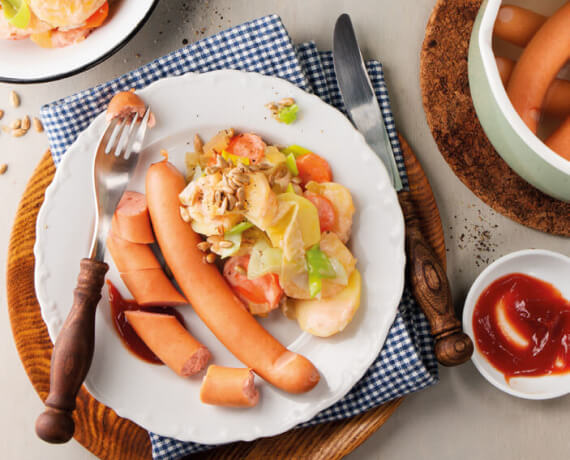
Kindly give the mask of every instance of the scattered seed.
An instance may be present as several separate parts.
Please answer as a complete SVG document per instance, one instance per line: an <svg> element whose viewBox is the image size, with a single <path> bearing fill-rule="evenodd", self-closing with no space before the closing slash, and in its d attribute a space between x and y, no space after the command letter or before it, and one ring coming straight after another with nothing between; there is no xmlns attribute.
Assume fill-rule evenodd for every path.
<svg viewBox="0 0 570 460"><path fill-rule="evenodd" d="M244 187L239 187L236 192L237 201L240 202L244 202L245 200L245 191Z"/></svg>
<svg viewBox="0 0 570 460"><path fill-rule="evenodd" d="M20 103L20 98L18 94L14 91L11 91L9 97L10 105L13 107L19 107Z"/></svg>
<svg viewBox="0 0 570 460"><path fill-rule="evenodd" d="M219 247L225 249L230 248L235 244L231 241L224 240L219 243Z"/></svg>
<svg viewBox="0 0 570 460"><path fill-rule="evenodd" d="M23 129L19 128L21 129L16 129L12 130L12 135L15 137L21 137L26 134L27 131Z"/></svg>
<svg viewBox="0 0 570 460"><path fill-rule="evenodd" d="M212 235L208 237L206 241L212 245L217 245L222 240L221 236L217 235Z"/></svg>
<svg viewBox="0 0 570 460"><path fill-rule="evenodd" d="M214 202L218 208L221 204L222 198L222 191L220 190L216 190L214 194Z"/></svg>
<svg viewBox="0 0 570 460"><path fill-rule="evenodd" d="M295 177L291 178L291 182L293 182L295 184L300 184L301 182L301 178L298 176L293 176Z"/></svg>
<svg viewBox="0 0 570 460"><path fill-rule="evenodd" d="M237 203L236 195L230 194L228 196L227 194L228 204L228 211L232 211Z"/></svg>
<svg viewBox="0 0 570 460"><path fill-rule="evenodd" d="M0 110L0 121L2 119L4 115L4 111L2 110Z"/></svg>
<svg viewBox="0 0 570 460"><path fill-rule="evenodd" d="M8 165L6 164L0 164L0 175L2 175L7 171L8 167Z"/></svg>
<svg viewBox="0 0 570 460"><path fill-rule="evenodd" d="M210 249L211 245L208 241L203 241L199 243L198 242L197 246L199 250L203 252L207 252Z"/></svg>
<svg viewBox="0 0 570 460"><path fill-rule="evenodd" d="M248 176L244 174L237 174L232 177L232 179L233 181L242 186L250 183L250 180Z"/></svg>
<svg viewBox="0 0 570 460"><path fill-rule="evenodd" d="M198 134L195 134L194 139L194 152L199 154L203 154L203 146L204 144L202 140Z"/></svg>
<svg viewBox="0 0 570 460"><path fill-rule="evenodd" d="M31 125L29 116L27 114L22 120L21 124L21 128L27 131L28 130L30 129L30 125Z"/></svg>
<svg viewBox="0 0 570 460"><path fill-rule="evenodd" d="M34 117L33 120L33 125L35 130L39 133L40 133L44 131L44 129L43 125L40 119L36 117Z"/></svg>
<svg viewBox="0 0 570 460"><path fill-rule="evenodd" d="M20 129L21 127L21 119L16 119L10 124L10 128L15 130L16 129Z"/></svg>
<svg viewBox="0 0 570 460"><path fill-rule="evenodd" d="M277 105L273 102L269 102L271 103L268 103L264 106L267 108L271 111L274 112L276 112L278 109Z"/></svg>
<svg viewBox="0 0 570 460"><path fill-rule="evenodd" d="M212 264L216 261L216 255L212 253L208 253L210 254L207 254L206 259L207 263Z"/></svg>
<svg viewBox="0 0 570 460"><path fill-rule="evenodd" d="M261 171L265 171L270 169L274 166L269 163L264 162L257 165L257 168Z"/></svg>
<svg viewBox="0 0 570 460"><path fill-rule="evenodd" d="M289 97L285 97L287 98L284 98L279 101L279 105L286 107L292 106L295 102L293 98Z"/></svg>

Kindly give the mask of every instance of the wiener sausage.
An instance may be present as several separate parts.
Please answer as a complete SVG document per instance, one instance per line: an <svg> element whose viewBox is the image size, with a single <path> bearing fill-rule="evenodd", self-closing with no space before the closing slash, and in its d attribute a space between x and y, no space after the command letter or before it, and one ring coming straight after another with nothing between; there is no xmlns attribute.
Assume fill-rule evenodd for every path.
<svg viewBox="0 0 570 460"><path fill-rule="evenodd" d="M536 133L542 105L549 86L561 68L566 62L570 56L570 3L565 3L554 15L547 20L530 41L514 68L507 88L507 92L515 109L529 128Z"/></svg>
<svg viewBox="0 0 570 460"><path fill-rule="evenodd" d="M114 231L119 237L132 243L147 244L154 243L155 239L150 222L145 195L132 191L126 191L121 198L114 214L112 223Z"/></svg>
<svg viewBox="0 0 570 460"><path fill-rule="evenodd" d="M106 244L108 249L119 272L122 273L140 270L157 269L161 268L160 264L150 247L145 244L132 243L121 238L115 235L113 225L113 229L109 235Z"/></svg>
<svg viewBox="0 0 570 460"><path fill-rule="evenodd" d="M154 306L175 306L184 305L188 303L186 299L180 294L168 279L161 268L152 268L150 269L143 269L120 273L121 278L134 298L138 305L145 307Z"/></svg>
<svg viewBox="0 0 570 460"><path fill-rule="evenodd" d="M185 377L193 375L204 369L211 356L209 350L192 336L173 315L134 310L129 310L124 312L127 320L140 338L158 358L179 375Z"/></svg>
<svg viewBox="0 0 570 460"><path fill-rule="evenodd" d="M139 117L143 117L146 109L145 103L139 96L135 94L134 91L125 91L115 94L108 105L106 113L106 118L108 121L116 118L122 118L134 113L138 114ZM148 127L150 128L154 127L156 123L154 115L151 111L148 122Z"/></svg>
<svg viewBox="0 0 570 460"><path fill-rule="evenodd" d="M494 27L494 35L504 40L521 47L525 47L538 30L544 23L547 19L547 17L527 9L511 5L503 5L499 10Z"/></svg>
<svg viewBox="0 0 570 460"><path fill-rule="evenodd" d="M207 404L230 407L253 407L258 403L259 397L259 393L254 384L254 374L250 369L244 368L231 368L214 365L210 365L204 378L200 390L200 399L203 403Z"/></svg>
<svg viewBox="0 0 570 460"><path fill-rule="evenodd" d="M550 86L545 97L542 109L547 114L559 118L564 118L570 114L570 81L561 79L555 79ZM515 61L504 57L497 56L496 61L501 79L506 88L513 69L515 65Z"/></svg>
<svg viewBox="0 0 570 460"><path fill-rule="evenodd" d="M157 240L167 263L182 290L199 316L219 340L240 360L263 378L277 387L292 393L301 393L311 390L319 381L319 373L310 361L304 357L288 350L266 331L245 308L225 281L216 267L203 261L203 254L196 246L202 240L180 216L179 209L179 195L186 186L183 175L168 161L164 160L150 166L146 178L146 193L150 215Z"/></svg>
<svg viewBox="0 0 570 460"><path fill-rule="evenodd" d="M566 119L550 137L546 139L545 144L554 151L567 160L570 161L570 116L566 118Z"/></svg>

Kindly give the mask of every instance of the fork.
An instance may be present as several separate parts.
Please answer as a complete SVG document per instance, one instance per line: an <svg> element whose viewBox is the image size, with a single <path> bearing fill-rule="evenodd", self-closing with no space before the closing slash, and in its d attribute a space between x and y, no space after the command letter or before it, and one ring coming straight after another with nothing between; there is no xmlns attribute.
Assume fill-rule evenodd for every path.
<svg viewBox="0 0 570 460"><path fill-rule="evenodd" d="M50 381L50 390L45 403L45 409L36 422L36 433L43 440L50 443L65 443L74 435L75 425L72 416L76 406L76 397L89 369L93 357L94 343L95 315L96 307L101 297L101 292L108 266L104 261L106 239L110 228L112 216L137 164L147 127L150 111L147 107L142 118L135 113L133 118L115 119L108 122L97 148L93 163L93 190L96 206L96 217L92 242L89 257L82 259L72 307L56 340L51 360Z"/></svg>

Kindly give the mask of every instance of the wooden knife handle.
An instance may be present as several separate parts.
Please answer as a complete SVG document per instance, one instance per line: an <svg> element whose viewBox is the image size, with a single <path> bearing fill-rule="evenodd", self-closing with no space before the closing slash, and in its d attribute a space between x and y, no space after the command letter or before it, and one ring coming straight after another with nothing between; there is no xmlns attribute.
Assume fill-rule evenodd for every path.
<svg viewBox="0 0 570 460"><path fill-rule="evenodd" d="M101 292L108 267L106 263L85 258L81 260L80 269L77 285L74 291L74 298L73 305L56 340L51 360L50 385L49 395L45 401L45 410L37 419L35 428L38 436L43 440L50 443L65 443L73 436L75 427L72 415L76 405L76 397L89 369L93 357L94 345L95 311L101 296Z"/></svg>
<svg viewBox="0 0 570 460"><path fill-rule="evenodd" d="M419 222L410 193L405 190L398 193L405 220L406 228L406 250L408 258L408 276L411 286L412 292L420 307L428 319L435 342L435 353L439 362L446 366L453 366L461 364L469 360L473 352L473 344L470 338L463 332L461 322L455 317L447 276L433 250L426 241L419 227Z"/></svg>

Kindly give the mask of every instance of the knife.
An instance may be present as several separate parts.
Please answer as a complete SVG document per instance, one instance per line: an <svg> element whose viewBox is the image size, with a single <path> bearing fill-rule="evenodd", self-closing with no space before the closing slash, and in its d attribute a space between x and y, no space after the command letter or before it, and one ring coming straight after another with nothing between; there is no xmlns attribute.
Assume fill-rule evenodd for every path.
<svg viewBox="0 0 570 460"><path fill-rule="evenodd" d="M435 342L435 353L439 362L446 366L458 365L470 359L473 351L473 342L461 329L461 324L455 315L452 302L448 279L433 250L422 234L410 191L404 190L381 111L364 63L350 18L347 14L343 14L337 20L334 31L333 44L333 60L338 83L346 109L353 123L363 136L368 144L381 160L386 168L399 200L405 220L406 232L407 273L413 295L428 319Z"/></svg>

